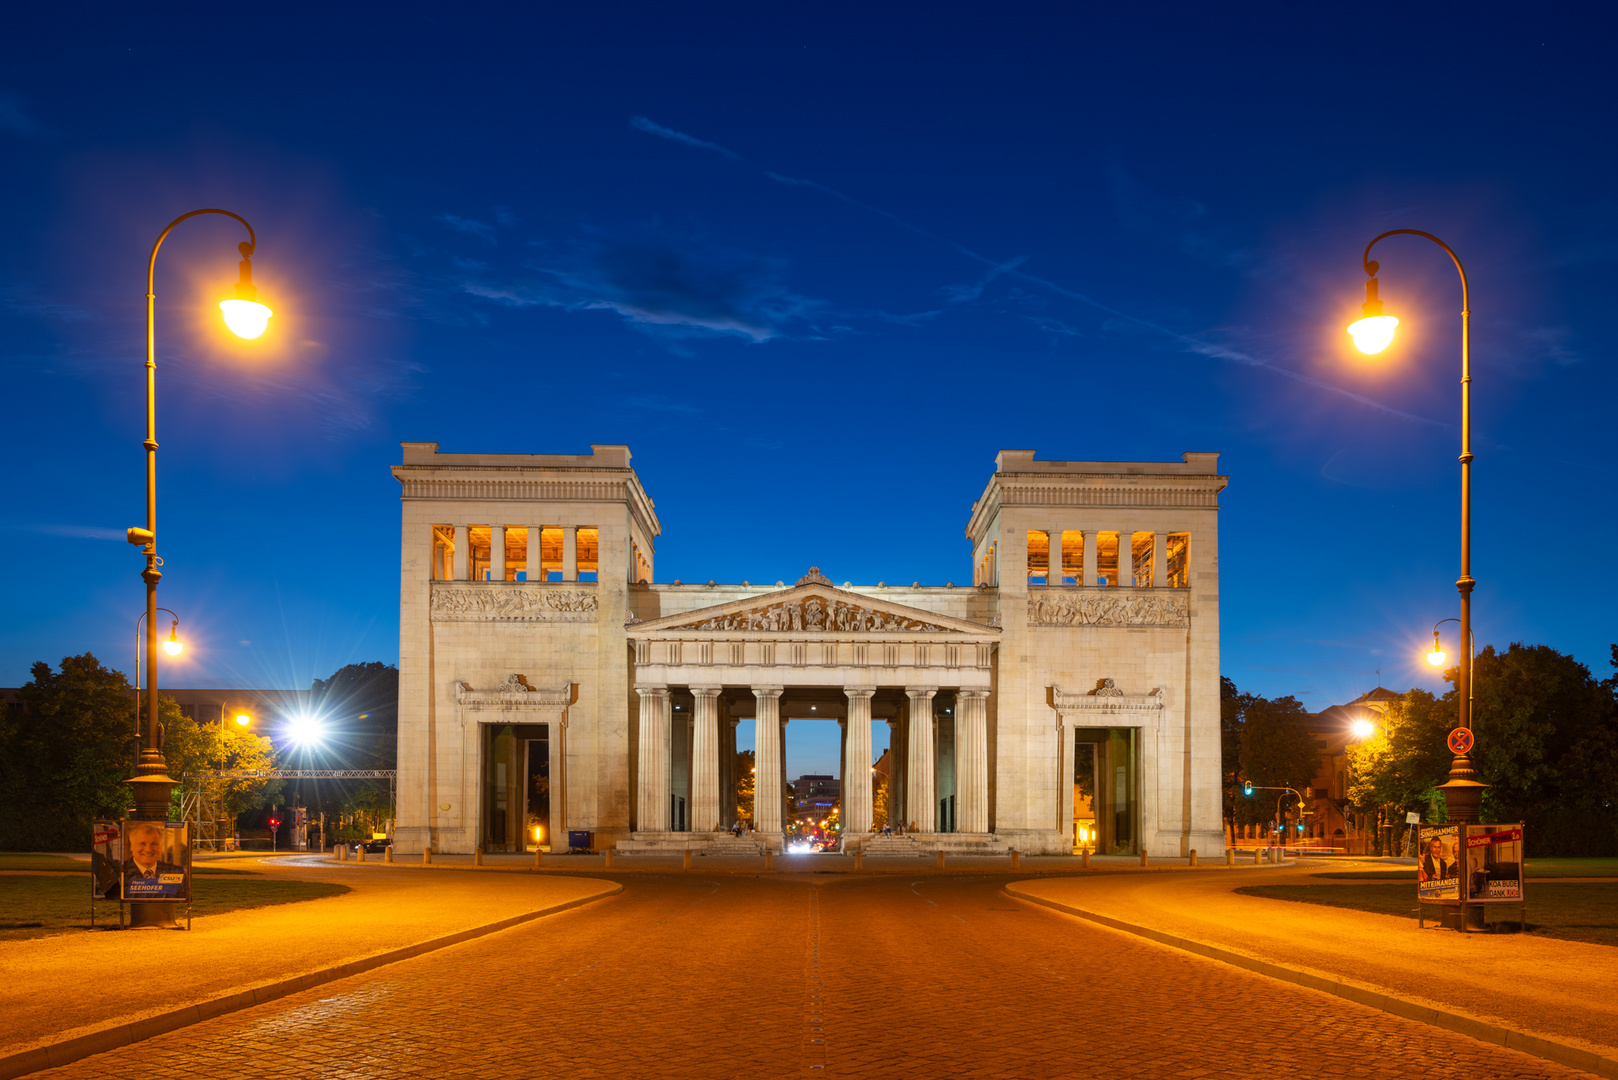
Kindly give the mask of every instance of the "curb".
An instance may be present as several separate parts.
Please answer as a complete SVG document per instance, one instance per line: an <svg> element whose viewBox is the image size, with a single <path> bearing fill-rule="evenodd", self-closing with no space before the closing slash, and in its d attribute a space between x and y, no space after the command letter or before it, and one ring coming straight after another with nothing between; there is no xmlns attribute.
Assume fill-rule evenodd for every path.
<svg viewBox="0 0 1618 1080"><path fill-rule="evenodd" d="M1618 1061L1571 1045L1394 996L1299 971L1229 950L1095 913L1016 890L1010 882L1002 890L1011 897L1091 921L1107 927L1282 981L1313 989L1410 1020L1451 1031L1561 1065L1618 1080Z"/></svg>
<svg viewBox="0 0 1618 1080"><path fill-rule="evenodd" d="M126 1046L200 1022L455 945L622 893L624 885L610 882L611 889L408 946L244 990L0 1058L0 1080L8 1080Z"/></svg>

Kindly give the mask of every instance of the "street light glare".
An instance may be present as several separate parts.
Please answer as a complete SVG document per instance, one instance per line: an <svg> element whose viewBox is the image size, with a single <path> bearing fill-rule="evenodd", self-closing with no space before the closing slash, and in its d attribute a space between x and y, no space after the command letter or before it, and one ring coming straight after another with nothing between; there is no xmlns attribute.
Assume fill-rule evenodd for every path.
<svg viewBox="0 0 1618 1080"><path fill-rule="evenodd" d="M1375 730L1374 726L1370 721L1363 719L1357 719L1352 722L1351 727L1352 734L1357 738L1363 739L1371 736Z"/></svg>
<svg viewBox="0 0 1618 1080"><path fill-rule="evenodd" d="M1427 662L1432 666L1436 668L1442 668L1446 662L1447 656L1446 652L1439 648L1435 647L1432 651L1427 654Z"/></svg>
<svg viewBox="0 0 1618 1080"><path fill-rule="evenodd" d="M235 715L235 723L240 726L245 727L250 725L252 719L250 715L244 713Z"/></svg>
<svg viewBox="0 0 1618 1080"><path fill-rule="evenodd" d="M293 743L302 746L318 746L324 737L323 723L319 718L306 713L300 713L289 718L286 734Z"/></svg>
<svg viewBox="0 0 1618 1080"><path fill-rule="evenodd" d="M181 654L184 647L183 643L172 637L162 643L162 647L165 653L170 656L177 656Z"/></svg>
<svg viewBox="0 0 1618 1080"><path fill-rule="evenodd" d="M219 303L227 327L239 337L250 340L258 338L265 333L268 321L274 313L268 307L255 301L242 299L228 299Z"/></svg>
<svg viewBox="0 0 1618 1080"><path fill-rule="evenodd" d="M1385 350L1392 343L1399 320L1395 316L1385 315L1375 315L1362 318L1349 325L1347 331L1353 339L1356 347L1364 354L1375 355Z"/></svg>

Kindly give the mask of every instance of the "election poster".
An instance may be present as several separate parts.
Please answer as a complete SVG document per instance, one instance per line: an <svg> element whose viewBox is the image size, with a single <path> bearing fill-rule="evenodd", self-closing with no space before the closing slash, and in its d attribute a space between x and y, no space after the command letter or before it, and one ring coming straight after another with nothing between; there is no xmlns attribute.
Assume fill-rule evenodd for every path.
<svg viewBox="0 0 1618 1080"><path fill-rule="evenodd" d="M1419 848L1417 871L1419 901L1435 902L1461 900L1461 879L1459 858L1460 826L1420 827L1418 836Z"/></svg>
<svg viewBox="0 0 1618 1080"><path fill-rule="evenodd" d="M1465 855L1467 900L1476 903L1500 902L1521 903L1523 898L1523 829L1521 824L1505 825L1473 825L1466 828Z"/></svg>
<svg viewBox="0 0 1618 1080"><path fill-rule="evenodd" d="M124 844L122 867L122 899L126 901L189 901L191 893L191 870L192 856L186 823L125 820L121 822Z"/></svg>
<svg viewBox="0 0 1618 1080"><path fill-rule="evenodd" d="M123 862L120 821L98 820L92 823L93 843L91 858L91 879L93 899L117 901L120 897L121 867Z"/></svg>

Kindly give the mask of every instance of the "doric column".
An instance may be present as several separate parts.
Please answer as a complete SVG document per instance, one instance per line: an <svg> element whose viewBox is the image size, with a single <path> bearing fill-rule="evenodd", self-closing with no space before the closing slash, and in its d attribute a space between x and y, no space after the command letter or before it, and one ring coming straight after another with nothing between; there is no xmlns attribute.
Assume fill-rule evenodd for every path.
<svg viewBox="0 0 1618 1080"><path fill-rule="evenodd" d="M468 580L470 575L470 553L469 526L462 524L454 525L453 580L462 581Z"/></svg>
<svg viewBox="0 0 1618 1080"><path fill-rule="evenodd" d="M957 831L968 833L988 833L987 724L986 711L987 691L963 689L957 692L956 729L957 768L956 773L957 807Z"/></svg>
<svg viewBox="0 0 1618 1080"><path fill-rule="evenodd" d="M491 535L490 566L490 579L494 581L505 581L506 574L505 525L492 525L490 529Z"/></svg>
<svg viewBox="0 0 1618 1080"><path fill-rule="evenodd" d="M875 687L848 687L844 691L848 699L845 754L843 763L841 788L844 831L846 835L860 835L871 831L873 819L871 772L871 703Z"/></svg>
<svg viewBox="0 0 1618 1080"><path fill-rule="evenodd" d="M782 817L784 786L779 705L783 687L753 687L752 691L756 699L755 718L755 770L754 817L756 831L768 834L779 834L784 830Z"/></svg>
<svg viewBox="0 0 1618 1080"><path fill-rule="evenodd" d="M1167 583L1167 567L1166 544L1167 534L1161 531L1153 532L1152 578L1151 586L1155 588L1165 588Z"/></svg>
<svg viewBox="0 0 1618 1080"><path fill-rule="evenodd" d="M1049 561L1047 577L1047 584L1051 586L1060 586L1064 584L1062 553L1063 534L1061 529L1050 529L1047 533L1049 540Z"/></svg>
<svg viewBox="0 0 1618 1080"><path fill-rule="evenodd" d="M720 823L720 753L718 723L718 698L722 690L719 686L704 687L693 686L694 707L692 751L692 785L691 832L704 833L718 830Z"/></svg>
<svg viewBox="0 0 1618 1080"><path fill-rule="evenodd" d="M670 770L670 697L667 686L653 687L635 687L640 697L637 802L637 832L669 832Z"/></svg>
<svg viewBox="0 0 1618 1080"><path fill-rule="evenodd" d="M526 580L530 582L543 581L545 577L543 569L542 542L543 525L532 523L526 527L527 538L526 549Z"/></svg>
<svg viewBox="0 0 1618 1080"><path fill-rule="evenodd" d="M905 814L904 819L908 828L912 823L919 832L936 832L937 823L935 755L933 703L937 688L906 688L906 694L909 699L908 746Z"/></svg>
<svg viewBox="0 0 1618 1080"><path fill-rule="evenodd" d="M1118 567L1117 580L1113 585L1126 587L1132 585L1132 532L1120 529L1118 533Z"/></svg>
<svg viewBox="0 0 1618 1080"><path fill-rule="evenodd" d="M1091 586L1099 585L1099 568L1097 550L1097 535L1095 530L1087 528L1083 533L1083 562L1081 584Z"/></svg>
<svg viewBox="0 0 1618 1080"><path fill-rule="evenodd" d="M562 581L572 582L578 580L577 539L578 527L566 524L562 528Z"/></svg>

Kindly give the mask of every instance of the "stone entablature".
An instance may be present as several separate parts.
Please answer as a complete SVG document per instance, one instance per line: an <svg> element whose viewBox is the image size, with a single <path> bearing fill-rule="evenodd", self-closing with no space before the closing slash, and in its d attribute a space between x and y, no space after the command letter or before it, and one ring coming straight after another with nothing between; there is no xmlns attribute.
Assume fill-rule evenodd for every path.
<svg viewBox="0 0 1618 1080"><path fill-rule="evenodd" d="M1117 687L1113 679L1106 677L1096 689L1085 693L1064 691L1058 686L1051 686L1052 704L1063 723L1078 726L1108 726L1117 723L1114 714L1129 712L1146 712L1160 714L1165 710L1165 689L1161 686L1146 694L1128 694Z"/></svg>
<svg viewBox="0 0 1618 1080"><path fill-rule="evenodd" d="M1099 587L1047 587L1031 586L1027 600L1027 618L1030 626L1059 627L1093 626L1114 627L1153 627L1184 628L1190 625L1189 589Z"/></svg>
<svg viewBox="0 0 1618 1080"><path fill-rule="evenodd" d="M552 583L455 581L431 583L430 619L435 622L476 621L590 623L595 621L599 600L595 583L585 582Z"/></svg>
<svg viewBox="0 0 1618 1080"><path fill-rule="evenodd" d="M540 712L548 713L564 711L572 702L573 683L566 683L555 689L536 688L529 685L522 674L510 674L503 684L487 690L476 690L468 683L458 682L454 685L457 707L464 712L476 713L491 712L498 714ZM502 715L486 717L487 722L502 721Z"/></svg>

